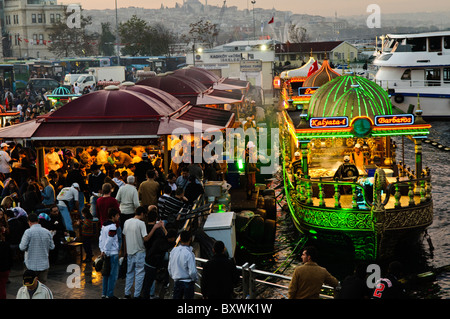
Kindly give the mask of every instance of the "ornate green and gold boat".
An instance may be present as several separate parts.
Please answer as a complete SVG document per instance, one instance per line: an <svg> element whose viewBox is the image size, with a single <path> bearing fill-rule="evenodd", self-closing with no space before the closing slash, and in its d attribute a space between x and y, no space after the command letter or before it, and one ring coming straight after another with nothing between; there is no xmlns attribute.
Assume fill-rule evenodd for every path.
<svg viewBox="0 0 450 319"><path fill-rule="evenodd" d="M311 97L308 104L292 104L290 108L281 107L279 112L281 149L283 160L283 175L286 200L293 220L298 230L311 238L322 242L350 247L356 260L377 260L391 257L401 243L409 243L420 237L433 220L430 170L422 163L422 142L429 133L430 125L421 118L420 105L416 114L394 114L387 92L373 82L358 76L346 74L334 78L319 87ZM398 149L394 139L410 139L414 144L414 168L407 168L404 161L397 161L396 156ZM345 161L347 170L338 169ZM347 169L354 161L353 169Z"/></svg>

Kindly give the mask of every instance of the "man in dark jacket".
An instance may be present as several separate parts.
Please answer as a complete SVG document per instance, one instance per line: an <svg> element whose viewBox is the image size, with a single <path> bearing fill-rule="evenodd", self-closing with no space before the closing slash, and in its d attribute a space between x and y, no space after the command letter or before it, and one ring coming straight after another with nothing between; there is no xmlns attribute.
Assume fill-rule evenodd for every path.
<svg viewBox="0 0 450 319"><path fill-rule="evenodd" d="M164 235L160 235L156 234L157 237L151 243L147 242L146 244L145 273L144 281L141 295L144 300L154 296L150 296L150 291L154 281L161 281L159 282L164 288L165 283L169 281L167 270L168 258L165 258L169 251L174 246L178 234L175 229L170 229L166 231L165 228L161 228L160 232L164 232ZM162 289L155 289L155 296L153 297L157 297L161 295L160 290ZM160 293L156 293L157 290Z"/></svg>
<svg viewBox="0 0 450 319"><path fill-rule="evenodd" d="M227 257L224 244L222 241L215 241L213 248L213 257L204 265L201 283L201 290L204 299L233 299L233 290L239 279L239 274L233 260Z"/></svg>
<svg viewBox="0 0 450 319"><path fill-rule="evenodd" d="M100 166L95 163L91 165L91 173L88 177L88 187L90 199L91 214L95 217L99 217L97 215L96 203L98 198L101 197L101 193L102 187L105 182L106 174L100 170Z"/></svg>

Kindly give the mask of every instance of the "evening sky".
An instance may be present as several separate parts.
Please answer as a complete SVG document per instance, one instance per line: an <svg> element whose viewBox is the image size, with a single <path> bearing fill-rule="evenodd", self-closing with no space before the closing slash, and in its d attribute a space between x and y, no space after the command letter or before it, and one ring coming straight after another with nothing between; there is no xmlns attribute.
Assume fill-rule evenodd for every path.
<svg viewBox="0 0 450 319"><path fill-rule="evenodd" d="M358 0L273 0L256 0L255 8L272 9L279 11L291 11L294 13L301 13L313 15L332 16L336 13L339 17L353 15L369 15L366 8L371 4L376 4L380 7L381 13L400 13L450 11L450 1L448 0ZM118 8L133 6L154 9L160 8L162 3L165 7L174 8L176 3L182 4L184 0L117 0L117 4ZM115 0L62 0L63 4L76 3L81 4L82 8L87 9L115 9ZM227 7L236 6L241 10L249 8L251 10L253 7L251 0L226 0ZM199 0L203 3L207 2L209 5L222 6L224 0Z"/></svg>

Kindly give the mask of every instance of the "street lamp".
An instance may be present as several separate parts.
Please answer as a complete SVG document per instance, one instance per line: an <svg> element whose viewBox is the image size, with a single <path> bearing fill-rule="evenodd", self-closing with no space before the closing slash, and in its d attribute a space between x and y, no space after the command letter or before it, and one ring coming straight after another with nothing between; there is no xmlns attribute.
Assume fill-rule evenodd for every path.
<svg viewBox="0 0 450 319"><path fill-rule="evenodd" d="M256 35L255 20L255 10L254 6L256 2L256 0L252 0L251 2L253 6L253 27L254 39L256 39Z"/></svg>
<svg viewBox="0 0 450 319"><path fill-rule="evenodd" d="M116 48L118 60L119 65L120 64L119 57L120 57L120 53L119 38L118 21L118 13L117 4L117 0L115 0L115 10L116 34Z"/></svg>

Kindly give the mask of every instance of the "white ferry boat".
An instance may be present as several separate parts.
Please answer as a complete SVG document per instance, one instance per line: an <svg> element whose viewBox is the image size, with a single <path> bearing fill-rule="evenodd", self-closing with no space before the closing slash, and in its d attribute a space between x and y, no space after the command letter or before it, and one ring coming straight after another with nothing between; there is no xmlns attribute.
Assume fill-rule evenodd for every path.
<svg viewBox="0 0 450 319"><path fill-rule="evenodd" d="M389 34L383 37L382 51L375 59L373 63L378 69L375 78L375 82L385 89L389 90L393 104L402 111L411 114L420 102L420 107L423 111L423 117L432 118L450 117L450 31L435 32L410 34Z"/></svg>

